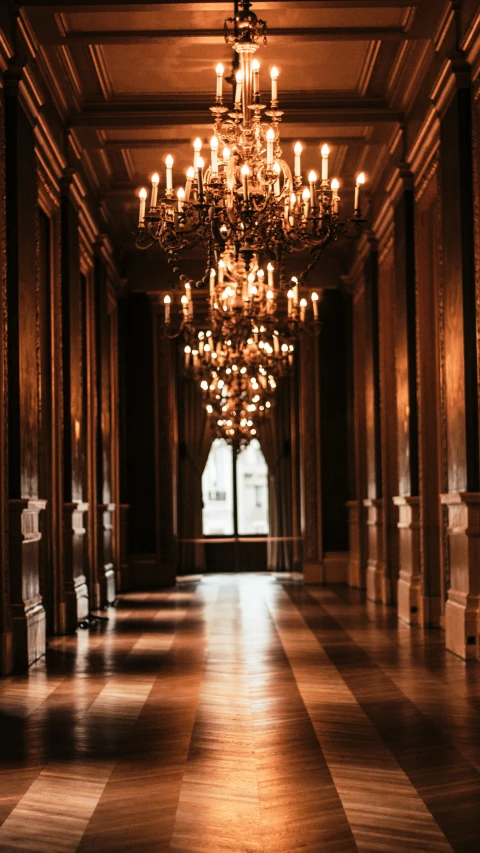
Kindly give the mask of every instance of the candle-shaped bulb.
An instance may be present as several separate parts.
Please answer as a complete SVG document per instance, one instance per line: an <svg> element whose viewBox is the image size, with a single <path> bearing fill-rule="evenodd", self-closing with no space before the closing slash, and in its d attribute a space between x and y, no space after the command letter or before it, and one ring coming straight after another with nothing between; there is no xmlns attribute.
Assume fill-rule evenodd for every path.
<svg viewBox="0 0 480 853"><path fill-rule="evenodd" d="M322 161L322 181L328 180L328 159L330 151L328 144L324 144L321 149Z"/></svg>
<svg viewBox="0 0 480 853"><path fill-rule="evenodd" d="M338 215L339 205L339 201L338 192L340 185L338 179L334 178L331 182L331 187L333 196L332 201L333 213Z"/></svg>
<svg viewBox="0 0 480 853"><path fill-rule="evenodd" d="M267 292L266 297L267 295L267 299L272 300L274 297L273 291L270 288Z"/></svg>
<svg viewBox="0 0 480 853"><path fill-rule="evenodd" d="M272 102L276 102L278 99L278 81L279 71L277 67L273 67L270 71L271 83L271 98Z"/></svg>
<svg viewBox="0 0 480 853"><path fill-rule="evenodd" d="M173 157L169 154L168 154L165 161L166 165L166 188L167 192L172 190L173 186L172 177Z"/></svg>
<svg viewBox="0 0 480 853"><path fill-rule="evenodd" d="M164 298L165 323L168 324L170 323L171 297L167 294Z"/></svg>
<svg viewBox="0 0 480 853"><path fill-rule="evenodd" d="M151 180L152 185L151 196L151 201L150 203L151 207L156 207L157 203L158 192L158 188L160 179L158 173L153 173Z"/></svg>
<svg viewBox="0 0 480 853"><path fill-rule="evenodd" d="M309 183L315 183L317 180L317 175L315 171L313 170L312 169L309 173L308 177Z"/></svg>
<svg viewBox="0 0 480 853"><path fill-rule="evenodd" d="M300 308L306 308L307 306L307 300L304 298L303 297L300 301Z"/></svg>
<svg viewBox="0 0 480 853"><path fill-rule="evenodd" d="M219 144L217 136L213 136L210 141L211 155L211 165L212 173L216 175L218 172L218 148Z"/></svg>
<svg viewBox="0 0 480 853"><path fill-rule="evenodd" d="M226 164L230 158L231 154L230 148L224 146L222 154L223 160Z"/></svg>
<svg viewBox="0 0 480 853"><path fill-rule="evenodd" d="M317 302L319 298L318 293L316 292L312 292L311 297L312 302Z"/></svg>
<svg viewBox="0 0 480 853"><path fill-rule="evenodd" d="M274 158L274 152L275 132L273 128L269 128L266 134L267 148L267 166L272 166Z"/></svg>
<svg viewBox="0 0 480 853"><path fill-rule="evenodd" d="M198 166L198 158L200 157L200 153L202 146L202 141L201 139L197 137L194 141L193 145L194 149L194 165L193 163L195 170Z"/></svg>
<svg viewBox="0 0 480 853"><path fill-rule="evenodd" d="M199 170L203 170L204 166L204 162L202 158L200 156L197 160L197 169Z"/></svg>
<svg viewBox="0 0 480 853"><path fill-rule="evenodd" d="M238 107L241 105L242 95L243 72L240 68L236 73L235 78L236 82L235 95L235 106Z"/></svg>
<svg viewBox="0 0 480 853"><path fill-rule="evenodd" d="M360 209L360 186L365 183L365 175L362 171L357 177L356 180L355 191L354 210L357 211Z"/></svg>
<svg viewBox="0 0 480 853"><path fill-rule="evenodd" d="M260 65L259 60L255 58L252 62L251 69L252 67L252 73L253 95L255 96L259 94L259 73Z"/></svg>
<svg viewBox="0 0 480 853"><path fill-rule="evenodd" d="M241 174L242 178L243 190L244 200L247 201L249 193L248 184L248 178L250 174L250 169L247 163L244 163L241 168Z"/></svg>
<svg viewBox="0 0 480 853"><path fill-rule="evenodd" d="M301 156L303 148L299 140L294 147L294 175L297 179L301 177Z"/></svg>
<svg viewBox="0 0 480 853"><path fill-rule="evenodd" d="M185 195L185 191L183 187L180 187L177 191L178 207L178 211L179 213L183 212L184 207Z"/></svg>
<svg viewBox="0 0 480 853"><path fill-rule="evenodd" d="M223 77L224 71L224 67L222 63L218 63L216 67L216 96L218 100L222 97Z"/></svg>
<svg viewBox="0 0 480 853"><path fill-rule="evenodd" d="M290 207L293 208L296 206L296 195L293 191L290 195Z"/></svg>
<svg viewBox="0 0 480 853"><path fill-rule="evenodd" d="M186 175L187 175L187 179L192 180L193 180L194 176L194 167L188 167Z"/></svg>
<svg viewBox="0 0 480 853"><path fill-rule="evenodd" d="M146 205L147 191L145 188L141 188L139 192L140 205L139 212L139 226L143 225L145 217L145 209Z"/></svg>
<svg viewBox="0 0 480 853"><path fill-rule="evenodd" d="M304 188L303 192L302 193L302 198L304 202L308 202L310 199L310 191L308 188Z"/></svg>
<svg viewBox="0 0 480 853"><path fill-rule="evenodd" d="M273 289L274 285L274 266L272 262L267 263L267 275L268 287Z"/></svg>

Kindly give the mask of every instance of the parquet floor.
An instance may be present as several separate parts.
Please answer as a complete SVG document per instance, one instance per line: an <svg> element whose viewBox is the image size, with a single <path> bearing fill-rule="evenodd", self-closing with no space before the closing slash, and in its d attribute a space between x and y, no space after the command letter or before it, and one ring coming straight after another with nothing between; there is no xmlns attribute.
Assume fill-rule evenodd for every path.
<svg viewBox="0 0 480 853"><path fill-rule="evenodd" d="M51 640L47 657L27 673L0 680L0 853L167 853L405 853L480 853L480 668L444 652L441 632L425 633L398 623L393 612L364 602L360 594L344 589L303 588L300 584L264 575L219 575L182 582L174 591L124 595L107 620L76 636Z"/></svg>

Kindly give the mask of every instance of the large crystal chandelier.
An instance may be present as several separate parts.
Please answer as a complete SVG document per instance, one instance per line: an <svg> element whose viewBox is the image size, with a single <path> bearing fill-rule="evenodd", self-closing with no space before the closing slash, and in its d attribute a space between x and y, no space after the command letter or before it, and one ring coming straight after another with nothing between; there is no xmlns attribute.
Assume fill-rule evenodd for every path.
<svg viewBox="0 0 480 853"><path fill-rule="evenodd" d="M193 162L186 175L185 183L175 191L173 183L173 156L166 156L165 190L161 194L159 174L153 174L148 209L146 188L140 191L140 210L136 244L140 249L159 244L176 274L180 271L178 264L183 253L196 246L204 247L208 259L203 285L208 286L211 267L217 267L224 253L242 259L247 269L264 257L276 263L281 287L288 289L284 266L286 256L309 248L311 255L299 277L301 283L312 268L325 247L343 236L358 237L363 229L360 201L360 188L365 179L362 172L356 180L353 215L347 220L340 220L339 180L329 176L329 145L322 146L320 175L311 170L306 180L302 172L302 144L298 142L294 145L294 173L283 156L280 144L280 123L283 115L278 102L278 68L270 68L270 104L264 103L260 86L260 65L255 56L260 40L266 41L266 26L250 9L251 3L245 0L235 16L225 21L225 38L237 54L239 62L234 90L233 107L224 106L223 87L224 67L218 63L215 105L210 108L214 121L208 165L202 157L203 141L197 138L193 144Z"/></svg>

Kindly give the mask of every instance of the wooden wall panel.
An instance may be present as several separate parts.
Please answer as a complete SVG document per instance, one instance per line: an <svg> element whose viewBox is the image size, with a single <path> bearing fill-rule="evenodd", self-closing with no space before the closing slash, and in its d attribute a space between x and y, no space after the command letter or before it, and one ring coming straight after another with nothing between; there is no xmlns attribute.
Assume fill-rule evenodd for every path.
<svg viewBox="0 0 480 853"><path fill-rule="evenodd" d="M7 524L8 490L8 453L7 430L7 372L6 368L7 356L6 346L7 342L6 241L5 194L5 150L4 91L2 86L0 90L0 298L1 310L0 333L0 675L12 670L13 660L10 603L10 593Z"/></svg>
<svg viewBox="0 0 480 853"><path fill-rule="evenodd" d="M447 481L446 438L442 440L441 412L442 398L440 354L442 346L439 333L442 324L440 282L440 236L438 171L435 159L417 194L415 234L416 240L416 279L418 368L420 513L420 547L423 605L420 615L422 624L439 625L443 614L445 595L445 572L447 553L445 546L446 527L439 501L440 493L445 490Z"/></svg>
<svg viewBox="0 0 480 853"><path fill-rule="evenodd" d="M103 240L97 243L94 269L95 303L96 395L97 400L96 411L96 439L97 507L97 545L98 579L102 604L113 603L115 596L114 542L114 522L113 515L116 511L113 495L112 469L113 465L111 335L109 296L109 283L102 255Z"/></svg>
<svg viewBox="0 0 480 853"><path fill-rule="evenodd" d="M9 342L8 352L9 366L9 489L11 498L38 498L39 408L38 321L38 247L37 178L34 151L34 135L33 128L19 101L16 80L7 82L5 110L6 124L7 253Z"/></svg>
<svg viewBox="0 0 480 853"><path fill-rule="evenodd" d="M473 244L472 146L470 110L470 90L461 89L455 96L441 123L441 194L442 208L446 213L443 222L443 284L445 323L445 350L446 410L448 453L448 491L453 492L480 490L480 469L478 443L478 395L477 390L475 286Z"/></svg>
<svg viewBox="0 0 480 853"><path fill-rule="evenodd" d="M395 349L395 285L396 281L393 234L379 253L378 274L380 382L381 416L382 487L383 509L383 563L382 602L391 603L396 600L396 589L398 574L398 544L397 511L392 499L398 494L398 469L396 400Z"/></svg>

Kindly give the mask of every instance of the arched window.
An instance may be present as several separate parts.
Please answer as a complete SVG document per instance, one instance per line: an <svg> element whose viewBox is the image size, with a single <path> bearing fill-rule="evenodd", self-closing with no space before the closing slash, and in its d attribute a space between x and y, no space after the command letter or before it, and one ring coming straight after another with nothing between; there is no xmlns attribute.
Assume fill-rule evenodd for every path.
<svg viewBox="0 0 480 853"><path fill-rule="evenodd" d="M202 477L202 487L203 509L202 518L203 532L205 536L264 536L269 534L268 473L267 467L259 441L254 440L244 449L236 454L224 439L216 439L213 443Z"/></svg>

